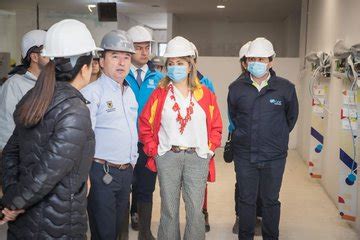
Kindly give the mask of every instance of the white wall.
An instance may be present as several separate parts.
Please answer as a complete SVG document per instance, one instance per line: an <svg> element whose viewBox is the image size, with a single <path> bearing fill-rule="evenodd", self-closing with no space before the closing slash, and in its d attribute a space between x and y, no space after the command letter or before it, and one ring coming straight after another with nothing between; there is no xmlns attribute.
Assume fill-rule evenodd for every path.
<svg viewBox="0 0 360 240"><path fill-rule="evenodd" d="M13 40L16 39L16 17L14 13L13 12L9 12L1 11L0 14L0 52L8 52L12 53L11 58L15 58L14 53L16 52L17 44L16 46L16 41Z"/></svg>
<svg viewBox="0 0 360 240"><path fill-rule="evenodd" d="M344 39L346 44L349 46L360 42L359 20L357 21L359 14L360 4L360 0L310 0L307 6L307 0L303 0L302 25L301 29L300 50L300 56L303 57L305 52L320 51L331 52L337 39ZM339 139L338 130L340 126L339 113L342 102L341 91L345 87L342 82L333 77L330 82L329 91L329 98L330 110L333 114L329 116L325 143L324 148L323 177L321 182L327 192L333 201L337 204L337 196L339 185L338 160L339 156ZM310 111L306 110L310 103L308 91L303 91L301 96L302 102L302 113L300 120L298 142L298 151L305 160L308 156L308 138L310 126ZM359 187L358 200L358 205L357 222L353 224L360 233L360 188ZM301 89L307 89L307 83L305 80L301 82ZM306 22L308 22L307 27L307 35L306 32ZM309 9L308 15L305 10Z"/></svg>
<svg viewBox="0 0 360 240"><path fill-rule="evenodd" d="M227 101L228 87L230 83L237 79L241 71L239 62L237 57L201 57L200 55L198 62L199 70L202 74L206 76L213 82L222 116L223 124L223 139L222 143L224 144L228 135L227 126L228 128ZM299 85L298 79L299 79L298 73L299 59L297 58L275 58L274 63L274 69L278 75L288 79L292 82L297 86ZM297 127L295 127L291 134L289 145L290 148L295 148L297 139Z"/></svg>

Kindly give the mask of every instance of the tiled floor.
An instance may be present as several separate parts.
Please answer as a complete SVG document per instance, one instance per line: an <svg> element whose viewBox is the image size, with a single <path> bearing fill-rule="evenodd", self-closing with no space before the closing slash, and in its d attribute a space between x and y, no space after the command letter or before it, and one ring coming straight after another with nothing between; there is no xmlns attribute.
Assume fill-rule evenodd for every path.
<svg viewBox="0 0 360 240"><path fill-rule="evenodd" d="M280 230L280 240L359 240L360 236L344 222L339 218L337 210L320 185L307 177L307 170L305 165L295 151L290 150L281 194L282 210L282 214ZM232 234L231 230L235 219L234 206L234 181L235 177L233 164L226 164L219 157L223 154L219 151L217 162L217 182L209 185L209 207L211 230L206 236L206 240L226 240L237 239L236 235ZM157 227L159 223L160 209L160 205L159 188L156 189L154 201L154 208L152 228L154 234L157 232ZM184 231L185 219L184 206L181 204L181 230ZM0 227L0 240L5 239L6 233L6 226ZM130 229L130 240L137 240L137 233ZM262 239L260 236L254 239Z"/></svg>

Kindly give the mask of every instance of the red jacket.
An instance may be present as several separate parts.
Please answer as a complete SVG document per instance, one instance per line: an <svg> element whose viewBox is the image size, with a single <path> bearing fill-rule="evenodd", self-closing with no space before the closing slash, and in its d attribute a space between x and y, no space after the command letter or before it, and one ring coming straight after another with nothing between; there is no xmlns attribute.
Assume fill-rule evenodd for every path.
<svg viewBox="0 0 360 240"><path fill-rule="evenodd" d="M144 144L143 150L148 157L147 166L151 171L156 172L156 168L155 157L157 153L159 141L158 134L160 128L161 118L161 114L169 88L158 87L152 94L146 104L139 118L139 141ZM216 96L207 88L205 86L199 85L194 91L193 95L198 103L206 113L206 121L209 145L209 149L214 152L216 148L220 146L221 142L222 126L222 121L219 109L216 100ZM208 181L213 182L215 181L215 165L214 158L211 158L209 165L209 172Z"/></svg>

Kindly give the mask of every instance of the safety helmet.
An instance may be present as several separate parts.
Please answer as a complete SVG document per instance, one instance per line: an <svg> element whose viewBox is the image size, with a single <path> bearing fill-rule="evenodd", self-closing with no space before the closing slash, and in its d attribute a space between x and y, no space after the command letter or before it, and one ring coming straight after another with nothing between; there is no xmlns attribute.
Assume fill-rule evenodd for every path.
<svg viewBox="0 0 360 240"><path fill-rule="evenodd" d="M152 42L152 36L149 30L142 26L138 25L137 26L131 27L127 32L131 39L132 39L133 43L146 42Z"/></svg>
<svg viewBox="0 0 360 240"><path fill-rule="evenodd" d="M186 39L180 36L176 36L168 42L164 55L165 58L174 57L181 57L190 56L194 57L195 56L195 52L190 42Z"/></svg>
<svg viewBox="0 0 360 240"><path fill-rule="evenodd" d="M45 40L46 36L46 32L43 30L33 30L28 32L23 36L21 44L21 53L23 58L25 58L26 57L29 50L33 47L39 47L43 45L44 45Z"/></svg>
<svg viewBox="0 0 360 240"><path fill-rule="evenodd" d="M241 47L239 51L239 60L241 61L243 57L244 57L248 50L251 43L251 41L249 41Z"/></svg>
<svg viewBox="0 0 360 240"><path fill-rule="evenodd" d="M119 51L131 53L135 53L135 49L133 43L133 42L130 37L125 31L121 30L112 30L104 36L101 42L101 47L105 50Z"/></svg>
<svg viewBox="0 0 360 240"><path fill-rule="evenodd" d="M256 38L256 39L252 41L246 54L244 55L247 57L273 57L276 55L271 42L265 38L261 37L260 38Z"/></svg>
<svg viewBox="0 0 360 240"><path fill-rule="evenodd" d="M199 55L198 51L194 43L190 42L190 43L193 48L195 55L194 59L195 58L196 60L199 56Z"/></svg>
<svg viewBox="0 0 360 240"><path fill-rule="evenodd" d="M85 24L77 20L71 19L66 19L52 25L48 31L46 37L43 50L42 51L42 56L53 58L58 57L65 57L76 56L84 54L98 50L102 50L101 48L97 48L89 30L88 29Z"/></svg>

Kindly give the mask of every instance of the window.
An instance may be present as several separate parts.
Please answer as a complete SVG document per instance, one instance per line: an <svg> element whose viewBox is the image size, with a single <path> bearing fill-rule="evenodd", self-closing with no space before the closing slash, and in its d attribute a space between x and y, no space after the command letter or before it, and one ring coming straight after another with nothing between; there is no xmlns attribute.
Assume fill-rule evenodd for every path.
<svg viewBox="0 0 360 240"><path fill-rule="evenodd" d="M163 56L165 52L167 45L167 43L158 43L158 56Z"/></svg>

